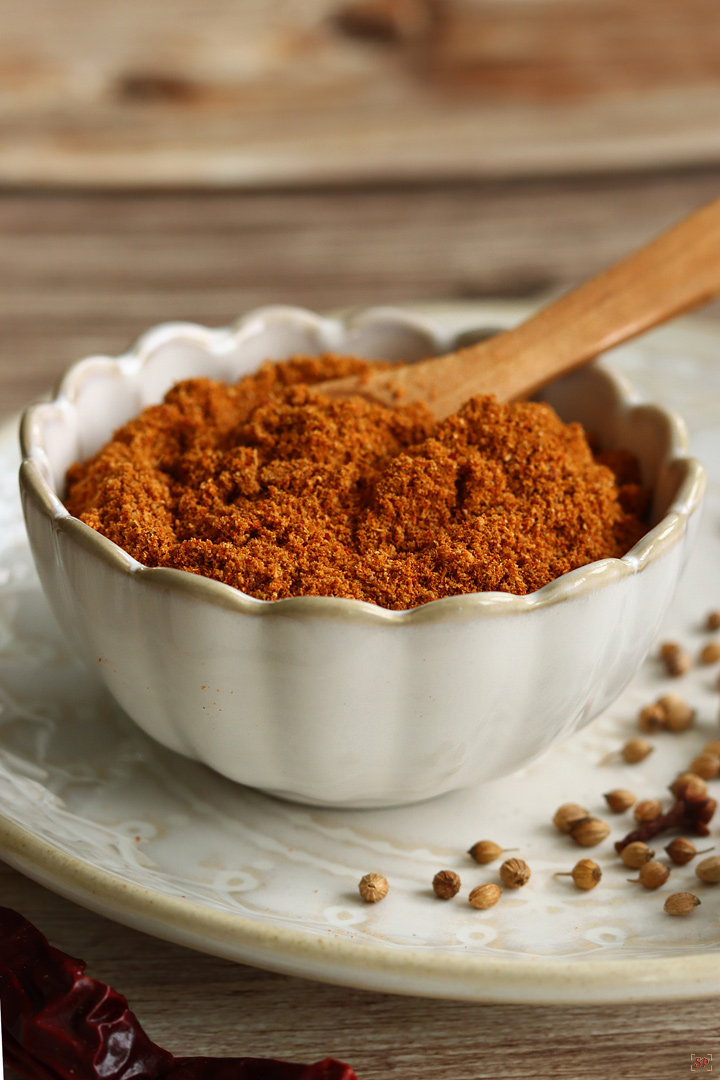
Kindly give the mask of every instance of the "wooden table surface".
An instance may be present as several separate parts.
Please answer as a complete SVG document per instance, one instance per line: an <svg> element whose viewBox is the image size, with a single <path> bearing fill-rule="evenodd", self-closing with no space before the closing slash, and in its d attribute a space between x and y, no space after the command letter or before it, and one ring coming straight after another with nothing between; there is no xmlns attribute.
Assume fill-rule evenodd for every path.
<svg viewBox="0 0 720 1080"><path fill-rule="evenodd" d="M719 192L720 170L709 168L569 180L554 179L361 189L302 189L220 194L0 193L0 412L7 415L49 386L69 361L87 353L119 350L152 322L181 317L220 325L253 304L294 301L321 309L377 302L526 295L568 286ZM88 960L91 973L123 990L154 1039L179 1053L270 1055L311 1062L331 1054L352 1063L362 1080L473 1080L530 1077L551 1080L629 1077L669 1080L689 1074L691 1053L720 1056L720 1002L709 1000L673 1004L559 1008L469 1004L394 997L332 987L254 970L151 939L80 909L0 864L0 900L33 919L57 946Z"/></svg>

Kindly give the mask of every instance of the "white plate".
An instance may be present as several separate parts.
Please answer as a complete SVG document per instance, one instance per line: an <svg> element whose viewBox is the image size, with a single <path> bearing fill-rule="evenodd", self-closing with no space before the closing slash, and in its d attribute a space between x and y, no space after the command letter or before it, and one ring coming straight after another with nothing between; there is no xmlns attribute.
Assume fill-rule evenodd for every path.
<svg viewBox="0 0 720 1080"><path fill-rule="evenodd" d="M679 684L664 677L657 662L650 660L618 702L588 729L512 779L398 810L346 811L314 810L287 804L240 787L152 743L111 703L93 674L78 666L70 655L39 590L26 544L16 489L17 452L14 425L0 434L0 850L6 861L65 896L136 928L209 952L275 970L378 990L464 999L528 1002L627 1001L720 993L720 890L698 882L691 866L674 869L666 886L653 893L625 882L631 875L614 855L611 840L592 850L578 849L549 824L558 803L575 800L612 822L614 840L633 827L632 817L607 814L601 794L615 786L631 787L641 797L662 795L668 782L718 730L717 668L697 668ZM710 469L710 487L701 537L663 633L683 640L695 653L707 638L700 624L709 607L720 606L720 562L718 556L720 429L720 330L687 321L617 352L617 361L646 396L676 407L690 423L694 450ZM637 708L670 689L680 690L700 709L697 729L680 736L658 736L655 753L638 767L600 762L634 732ZM463 852L482 837L519 849L534 871L530 883L485 912L475 912L465 900L470 887L497 878L497 866L476 867ZM586 855L602 864L604 879L592 893L577 893L569 879L552 876ZM357 894L357 880L373 869L386 875L391 890L381 905L365 905ZM696 892L703 904L688 918L669 918L662 910L666 895L685 888ZM435 900L429 882L442 867L459 871L464 889L451 903ZM485 305L445 314L454 323L494 323L499 306Z"/></svg>

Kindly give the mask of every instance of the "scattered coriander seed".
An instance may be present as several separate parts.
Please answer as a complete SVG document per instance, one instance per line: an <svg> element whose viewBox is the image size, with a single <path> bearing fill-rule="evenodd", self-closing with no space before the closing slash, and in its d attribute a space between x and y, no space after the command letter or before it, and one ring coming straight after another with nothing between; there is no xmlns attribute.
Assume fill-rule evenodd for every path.
<svg viewBox="0 0 720 1080"><path fill-rule="evenodd" d="M699 656L700 662L703 664L708 665L716 663L720 660L720 642L714 641L706 644L702 649Z"/></svg>
<svg viewBox="0 0 720 1080"><path fill-rule="evenodd" d="M661 660L665 661L667 657L670 657L676 654L682 647L676 642L668 641L661 644L659 654Z"/></svg>
<svg viewBox="0 0 720 1080"><path fill-rule="evenodd" d="M714 631L720 629L720 611L714 610L708 613L705 624L707 631Z"/></svg>
<svg viewBox="0 0 720 1080"><path fill-rule="evenodd" d="M673 863L682 866L688 863L699 854L703 854L713 849L709 848L701 852L698 852L693 842L687 838L677 837L669 844L664 849Z"/></svg>
<svg viewBox="0 0 720 1080"><path fill-rule="evenodd" d="M489 908L497 904L502 894L502 889L496 884L492 883L488 883L476 887L471 891L468 898L470 903L474 908L482 910Z"/></svg>
<svg viewBox="0 0 720 1080"><path fill-rule="evenodd" d="M643 864L639 869L639 875L637 879L626 879L632 883L640 883L647 889L653 890L658 888L666 882L670 874L670 870L666 865L656 861L650 861Z"/></svg>
<svg viewBox="0 0 720 1080"><path fill-rule="evenodd" d="M720 772L720 756L716 754L704 752L694 759L690 766L691 771L705 780L712 779L718 776Z"/></svg>
<svg viewBox="0 0 720 1080"><path fill-rule="evenodd" d="M618 813L624 812L635 804L637 797L634 793L625 789L614 789L613 791L605 793L604 797L611 811Z"/></svg>
<svg viewBox="0 0 720 1080"><path fill-rule="evenodd" d="M699 901L693 892L675 892L666 898L667 899L663 905L663 910L669 915L690 915L699 905Z"/></svg>
<svg viewBox="0 0 720 1080"><path fill-rule="evenodd" d="M653 751L654 747L645 739L637 737L631 739L625 743L620 752L624 760L630 764L635 764L642 761Z"/></svg>
<svg viewBox="0 0 720 1080"><path fill-rule="evenodd" d="M512 858L505 861L502 865L499 872L502 883L509 888L514 889L522 887L527 884L531 876L531 869L523 859Z"/></svg>
<svg viewBox="0 0 720 1080"><path fill-rule="evenodd" d="M657 703L643 707L638 714L638 726L643 732L650 733L655 733L664 729L666 725L666 718L663 710Z"/></svg>
<svg viewBox="0 0 720 1080"><path fill-rule="evenodd" d="M434 875L432 884L435 895L439 898L445 900L453 898L459 892L461 885L461 881L458 874L450 870L443 870Z"/></svg>
<svg viewBox="0 0 720 1080"><path fill-rule="evenodd" d="M693 773L688 772L677 775L678 776L669 789L675 797L679 799L683 796L696 797L704 797L707 793L707 784L702 778Z"/></svg>
<svg viewBox="0 0 720 1080"><path fill-rule="evenodd" d="M641 841L634 841L623 848L620 856L624 864L630 868L635 869L640 869L644 864L649 862L654 858L655 852L645 843Z"/></svg>
<svg viewBox="0 0 720 1080"><path fill-rule="evenodd" d="M578 822L588 817L588 811L584 808L574 803L565 803L560 806L553 817L553 824L563 833L570 833L572 828Z"/></svg>
<svg viewBox="0 0 720 1080"><path fill-rule="evenodd" d="M640 801L635 805L634 812L635 819L639 822L643 822L652 821L662 813L662 804L659 799L645 799Z"/></svg>
<svg viewBox="0 0 720 1080"><path fill-rule="evenodd" d="M666 898L667 899L663 905L663 910L669 915L690 915L699 905L698 897L691 892L675 892Z"/></svg>
<svg viewBox="0 0 720 1080"><path fill-rule="evenodd" d="M664 664L668 675L674 677L678 677L686 673L692 666L692 660L688 652L675 642L666 642L661 647L660 654L660 658Z"/></svg>
<svg viewBox="0 0 720 1080"><path fill-rule="evenodd" d="M374 903L383 899L387 894L389 887L386 878L379 874L375 873L370 873L363 876L358 885L358 888L361 896L367 903Z"/></svg>
<svg viewBox="0 0 720 1080"><path fill-rule="evenodd" d="M667 897L664 906L664 911L668 914L674 916L687 915L702 903L699 898L690 892L678 892Z"/></svg>
<svg viewBox="0 0 720 1080"><path fill-rule="evenodd" d="M609 825L601 819L594 817L587 817L574 825L570 832L572 839L581 846L589 847L598 845L609 835L610 831Z"/></svg>
<svg viewBox="0 0 720 1080"><path fill-rule="evenodd" d="M714 754L720 756L720 740L712 740L705 745L702 752Z"/></svg>
<svg viewBox="0 0 720 1080"><path fill-rule="evenodd" d="M665 721L665 727L669 730L676 733L686 730L692 725L695 718L695 711L680 695L669 693L659 698L656 704L663 710Z"/></svg>
<svg viewBox="0 0 720 1080"><path fill-rule="evenodd" d="M594 888L600 882L602 875L601 869L598 864L589 859L583 859L578 861L571 872L563 873L557 873L553 876L571 876L577 888L584 891L588 891Z"/></svg>
<svg viewBox="0 0 720 1080"><path fill-rule="evenodd" d="M712 884L716 884L720 882L720 857L716 856L712 856L703 860L696 866L695 871L696 875L704 882Z"/></svg>
<svg viewBox="0 0 720 1080"><path fill-rule="evenodd" d="M487 840L476 842L467 852L478 864L485 865L495 861L504 853L508 851L513 851L518 849L504 849L494 842Z"/></svg>

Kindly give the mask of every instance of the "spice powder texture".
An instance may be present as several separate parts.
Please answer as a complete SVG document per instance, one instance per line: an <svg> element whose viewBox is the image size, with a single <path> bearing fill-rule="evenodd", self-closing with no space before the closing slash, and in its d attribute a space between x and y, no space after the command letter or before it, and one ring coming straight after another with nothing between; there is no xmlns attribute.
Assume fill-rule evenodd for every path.
<svg viewBox="0 0 720 1080"><path fill-rule="evenodd" d="M490 396L473 397L457 414L437 423L423 405L389 408L360 399L334 400L312 389L312 383L367 370L366 361L328 355L266 365L232 386L202 378L183 381L121 429L91 460L72 466L67 475L67 509L148 566L178 568L219 580L263 600L309 595L357 598L390 609L406 609L443 597L490 589L523 595L592 560L623 555L642 534L648 494L640 487L636 461L627 453L594 456L580 425L563 423L548 405L535 403L500 404Z"/></svg>

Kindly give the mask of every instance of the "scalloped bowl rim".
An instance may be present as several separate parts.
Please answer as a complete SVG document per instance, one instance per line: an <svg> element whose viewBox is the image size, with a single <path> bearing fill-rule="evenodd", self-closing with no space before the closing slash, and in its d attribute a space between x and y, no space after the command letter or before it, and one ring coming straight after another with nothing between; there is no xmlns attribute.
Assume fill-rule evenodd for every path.
<svg viewBox="0 0 720 1080"><path fill-rule="evenodd" d="M174 340L191 340L216 357L231 351L258 326L270 319L300 321L322 334L327 351L342 344L343 333L373 319L391 317L397 323L429 335L448 348L456 334L446 335L432 319L393 307L371 307L344 318L328 318L299 307L272 305L254 309L224 328L211 328L189 322L166 322L150 328L124 353L116 357L92 356L75 362L64 372L51 399L32 404L24 410L20 423L21 481L58 528L111 568L133 575L140 582L179 591L209 603L255 617L294 616L333 618L397 625L414 624L460 616L507 616L553 605L641 572L682 536L687 520L701 502L705 484L705 469L690 453L684 421L670 409L642 401L629 381L601 360L596 362L627 407L659 414L669 426L671 446L665 463L682 462L687 470L673 501L662 519L621 558L600 559L565 574L526 596L499 592L466 593L430 601L411 609L389 610L367 601L323 596L299 596L270 601L258 599L222 582L183 570L145 566L114 542L70 514L40 467L47 455L37 436L36 421L39 412L54 408L62 416L73 407L79 385L91 372L110 366L125 378L146 365L157 348Z"/></svg>

